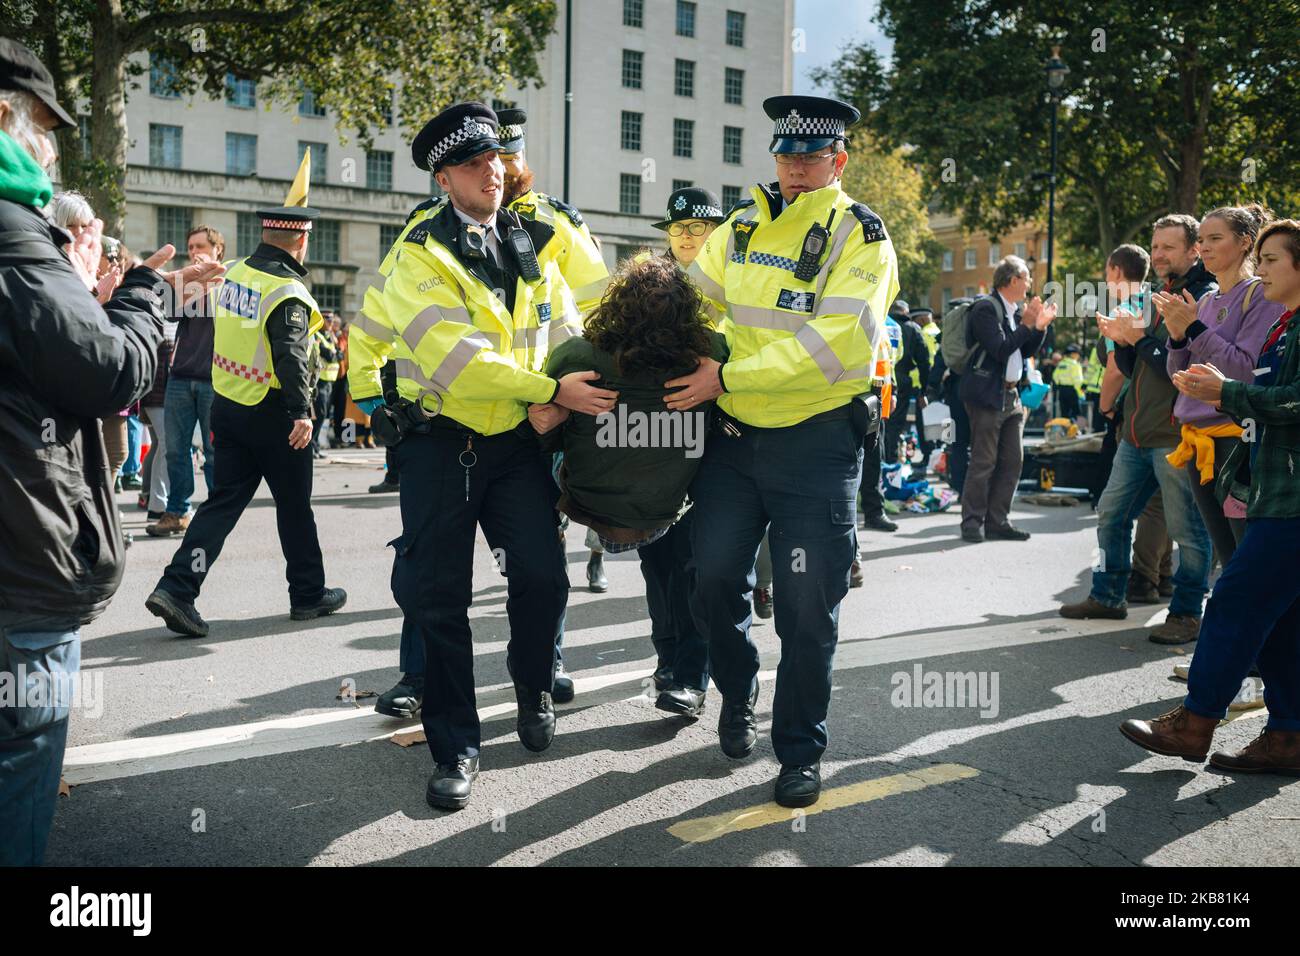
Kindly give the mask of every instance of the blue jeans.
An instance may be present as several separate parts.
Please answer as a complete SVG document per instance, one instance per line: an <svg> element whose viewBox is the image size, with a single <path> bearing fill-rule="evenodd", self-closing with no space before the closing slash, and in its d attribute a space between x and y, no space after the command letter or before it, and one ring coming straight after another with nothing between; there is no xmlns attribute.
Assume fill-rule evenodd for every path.
<svg viewBox="0 0 1300 956"><path fill-rule="evenodd" d="M763 534L768 529L774 579L776 629L781 645L773 708L772 743L781 764L810 765L819 760L827 745L827 714L830 700L832 663L838 635L838 610L849 586L850 567L857 551L855 502L863 468L863 445L847 418L768 429L741 424L738 438L717 430L709 435L700 468L690 488L694 504L690 537L697 571L690 604L699 632L708 638L710 674L726 701L744 701L759 670L759 652L750 635L756 556Z"/></svg>
<svg viewBox="0 0 1300 956"><path fill-rule="evenodd" d="M1205 613L1189 676L1189 692L1184 702L1187 709L1202 716L1222 719L1245 677L1256 662L1263 681L1270 730L1300 732L1300 580L1294 572L1300 557L1300 518L1276 519L1250 519L1243 537L1215 585Z"/></svg>
<svg viewBox="0 0 1300 956"><path fill-rule="evenodd" d="M1207 590L1212 558L1211 542L1194 499L1188 472L1169 463L1165 457L1173 448L1138 448L1129 442L1121 441L1118 446L1109 480L1098 504L1098 541L1101 554L1099 565L1093 570L1091 596L1100 603L1112 607L1124 606L1131 569L1131 552L1134 523L1158 487L1162 494L1166 525L1170 536L1179 546L1178 566L1173 579L1174 590L1168 613L1200 618Z"/></svg>
<svg viewBox="0 0 1300 956"><path fill-rule="evenodd" d="M182 516L188 513L194 489L193 462L191 452L194 430L197 423L200 427L204 459L204 474L209 496L213 487L213 452L210 434L210 416L214 391L210 382L191 379L169 378L166 388L164 404L169 492L166 512Z"/></svg>
<svg viewBox="0 0 1300 956"><path fill-rule="evenodd" d="M128 447L126 459L119 473L124 477L140 473L142 463L141 452L143 443L144 425L136 415L132 415L127 418Z"/></svg>
<svg viewBox="0 0 1300 956"><path fill-rule="evenodd" d="M34 696L35 686L63 688L80 667L79 631L19 631L0 628L0 674L14 687L17 699L0 704L0 866L36 866L42 862L55 810L67 735L70 700L61 696L42 700ZM19 669L26 679L18 681Z"/></svg>

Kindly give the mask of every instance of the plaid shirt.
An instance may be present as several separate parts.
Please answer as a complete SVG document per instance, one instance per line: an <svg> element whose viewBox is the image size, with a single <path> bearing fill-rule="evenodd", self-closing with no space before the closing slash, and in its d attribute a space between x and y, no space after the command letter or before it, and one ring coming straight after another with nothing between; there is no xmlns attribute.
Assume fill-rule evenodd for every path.
<svg viewBox="0 0 1300 956"><path fill-rule="evenodd" d="M1243 497L1245 478L1249 473L1249 492L1246 498L1248 519L1300 517L1300 321L1292 320L1283 340L1281 355L1271 385L1261 386L1230 380L1224 382L1220 408L1245 428L1254 427L1254 439L1258 444L1254 465L1250 467L1250 445L1244 440L1235 447L1220 474L1217 490L1221 501L1236 487L1237 497Z"/></svg>

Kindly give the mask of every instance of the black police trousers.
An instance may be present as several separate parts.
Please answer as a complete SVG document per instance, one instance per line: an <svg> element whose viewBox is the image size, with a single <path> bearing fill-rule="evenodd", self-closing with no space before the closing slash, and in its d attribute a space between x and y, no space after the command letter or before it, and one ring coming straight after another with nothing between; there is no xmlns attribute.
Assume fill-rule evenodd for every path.
<svg viewBox="0 0 1300 956"><path fill-rule="evenodd" d="M313 478L313 462L310 446L295 450L287 443L292 424L279 391L273 388L259 405L245 406L215 394L210 415L213 437L213 488L191 521L181 544L158 585L178 600L193 603L229 535L265 478L275 502L278 534L287 566L286 574L291 607L315 604L324 593L324 568L311 501Z"/></svg>
<svg viewBox="0 0 1300 956"><path fill-rule="evenodd" d="M400 505L403 532L393 544L397 551L392 574L393 593L406 621L425 645L425 679L422 717L426 738L435 762L445 765L479 753L481 734L476 702L471 631L468 616L473 594L472 572L477 527L481 527L491 549L499 554L507 580L506 610L511 631L506 656L515 683L537 691L551 691L554 673L556 632L567 601L569 585L564 552L557 533L556 492L535 439L515 431L487 437L439 427L426 434L410 434L393 450L401 472ZM469 436L476 461L469 470L468 501L463 456Z"/></svg>

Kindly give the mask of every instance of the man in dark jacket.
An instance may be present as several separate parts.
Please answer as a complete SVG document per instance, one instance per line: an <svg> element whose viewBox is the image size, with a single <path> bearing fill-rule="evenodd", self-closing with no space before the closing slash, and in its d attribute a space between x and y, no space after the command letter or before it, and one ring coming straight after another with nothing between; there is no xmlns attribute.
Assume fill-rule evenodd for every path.
<svg viewBox="0 0 1300 956"><path fill-rule="evenodd" d="M986 538L1025 541L1030 534L1009 524L1009 512L1023 464L1022 446L1023 412L1018 390L1027 379L1027 360L1037 352L1056 313L1056 305L1046 305L1036 296L1021 310L1031 280L1027 264L1017 256L1008 256L998 263L993 276L994 294L974 301L966 318L968 345L974 347L961 379L960 392L970 423L970 462L962 492L962 539L979 543Z"/></svg>
<svg viewBox="0 0 1300 956"><path fill-rule="evenodd" d="M925 433L921 415L925 402L923 389L930 373L930 353L919 325L912 318L908 302L897 298L890 308L889 315L899 323L903 339L902 357L895 369L895 383L897 399L896 411L886 421L885 457L888 463L897 463L901 440L908 421L909 408L913 399L917 400L916 425L918 439Z"/></svg>
<svg viewBox="0 0 1300 956"><path fill-rule="evenodd" d="M36 865L42 858L56 802L75 676L79 666L79 627L102 613L118 586L123 568L123 542L98 418L110 415L138 400L152 384L162 329L164 277L155 271L174 251L169 245L128 274L103 308L91 293L88 260L98 261L98 225L85 231L73 249L71 236L48 221L41 212L53 192L46 170L56 158L48 132L74 124L57 103L50 75L29 49L0 37L0 502L0 678L10 689L0 703L0 865ZM194 272L181 275L184 282L200 276Z"/></svg>

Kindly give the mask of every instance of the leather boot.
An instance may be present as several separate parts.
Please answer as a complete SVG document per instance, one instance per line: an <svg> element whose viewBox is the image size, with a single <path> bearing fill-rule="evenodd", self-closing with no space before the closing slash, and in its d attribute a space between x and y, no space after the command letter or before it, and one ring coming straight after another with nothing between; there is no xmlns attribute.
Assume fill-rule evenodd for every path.
<svg viewBox="0 0 1300 956"><path fill-rule="evenodd" d="M1210 758L1210 765L1229 771L1251 773L1276 773L1300 777L1300 732L1264 729L1256 739L1238 751L1216 751Z"/></svg>
<svg viewBox="0 0 1300 956"><path fill-rule="evenodd" d="M1151 720L1128 719L1120 727L1121 734L1140 746L1157 754L1180 757L1190 762L1201 762L1206 758L1218 720L1192 713L1180 704L1176 709Z"/></svg>

